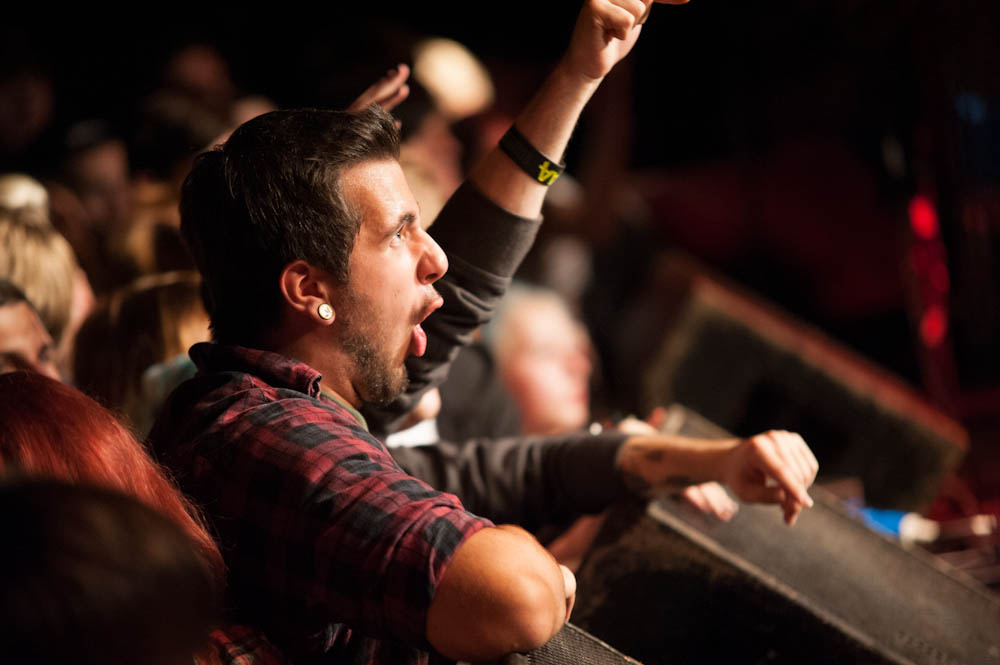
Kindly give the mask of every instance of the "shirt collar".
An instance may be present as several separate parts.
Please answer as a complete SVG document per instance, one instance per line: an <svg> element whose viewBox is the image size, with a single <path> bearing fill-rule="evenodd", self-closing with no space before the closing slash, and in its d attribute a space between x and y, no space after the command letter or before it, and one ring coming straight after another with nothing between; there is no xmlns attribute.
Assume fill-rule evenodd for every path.
<svg viewBox="0 0 1000 665"><path fill-rule="evenodd" d="M189 355L201 372L219 372L232 371L243 372L255 375L271 385L293 389L315 398L319 397L322 376L317 370L302 362L277 353L257 349L206 342L192 346Z"/></svg>
<svg viewBox="0 0 1000 665"><path fill-rule="evenodd" d="M307 364L277 353L237 346L231 346L207 342L193 345L189 355L200 371L238 371L253 374L273 386L290 388L306 394L315 399L322 397L331 400L350 413L366 431L369 431L368 424L362 414L355 408L331 392L322 390L321 385L322 374Z"/></svg>

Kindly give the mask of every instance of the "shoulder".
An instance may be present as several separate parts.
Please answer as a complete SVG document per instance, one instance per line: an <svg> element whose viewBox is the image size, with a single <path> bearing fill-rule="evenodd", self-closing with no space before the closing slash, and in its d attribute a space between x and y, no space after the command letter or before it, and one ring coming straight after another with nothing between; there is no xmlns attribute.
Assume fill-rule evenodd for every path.
<svg viewBox="0 0 1000 665"><path fill-rule="evenodd" d="M289 388L273 386L253 374L228 371L198 374L175 391L151 436L153 447L171 466L179 469L208 471L220 467L244 467L251 462L291 469L310 469L309 475L325 471L329 465L348 461L357 455L390 459L382 443L370 435L352 414L336 403Z"/></svg>

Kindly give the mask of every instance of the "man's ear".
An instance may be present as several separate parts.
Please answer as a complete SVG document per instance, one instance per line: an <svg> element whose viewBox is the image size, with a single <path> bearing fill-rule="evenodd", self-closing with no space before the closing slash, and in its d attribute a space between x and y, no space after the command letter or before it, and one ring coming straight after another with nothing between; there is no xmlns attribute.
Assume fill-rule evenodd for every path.
<svg viewBox="0 0 1000 665"><path fill-rule="evenodd" d="M333 297L333 281L329 273L302 260L295 260L284 267L279 279L279 287L287 305L293 310L321 325L331 324L335 318L335 312L332 305Z"/></svg>

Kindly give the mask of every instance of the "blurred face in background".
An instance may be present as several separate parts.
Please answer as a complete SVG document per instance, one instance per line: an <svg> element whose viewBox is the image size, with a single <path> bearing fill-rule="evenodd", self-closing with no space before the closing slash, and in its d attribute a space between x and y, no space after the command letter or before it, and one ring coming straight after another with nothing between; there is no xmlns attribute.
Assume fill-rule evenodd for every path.
<svg viewBox="0 0 1000 665"><path fill-rule="evenodd" d="M131 187L127 154L125 144L119 140L109 140L87 149L71 158L66 168L80 201L92 222L107 229L111 233L122 232L130 223L133 210L133 197Z"/></svg>
<svg viewBox="0 0 1000 665"><path fill-rule="evenodd" d="M15 371L33 371L57 380L61 380L54 358L53 341L33 308L26 301L0 306L0 374Z"/></svg>
<svg viewBox="0 0 1000 665"><path fill-rule="evenodd" d="M496 351L498 367L502 379L521 410L525 434L554 434L577 430L589 422L589 382L592 371L591 348L589 338L581 325L573 319L564 305L553 296L528 297L516 304L504 320L498 335Z"/></svg>

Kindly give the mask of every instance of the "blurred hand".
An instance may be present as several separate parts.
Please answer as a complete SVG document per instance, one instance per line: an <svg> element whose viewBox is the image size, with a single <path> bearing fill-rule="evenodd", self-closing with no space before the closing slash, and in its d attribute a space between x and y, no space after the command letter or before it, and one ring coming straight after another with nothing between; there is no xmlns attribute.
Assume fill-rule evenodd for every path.
<svg viewBox="0 0 1000 665"><path fill-rule="evenodd" d="M813 454L800 436L792 432L772 430L743 440L728 453L724 464L723 479L740 499L750 502L774 503L782 505L785 522L792 526L802 508L813 506L813 502L806 491L814 480L819 466Z"/></svg>
<svg viewBox="0 0 1000 665"><path fill-rule="evenodd" d="M347 111L353 113L360 112L373 104L377 104L387 111L392 109L405 100L409 93L409 88L406 84L410 71L409 67L403 63L389 70L386 74L367 89L348 107Z"/></svg>

